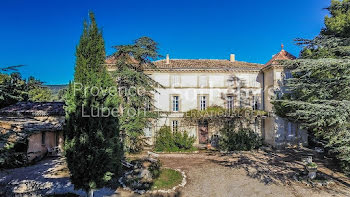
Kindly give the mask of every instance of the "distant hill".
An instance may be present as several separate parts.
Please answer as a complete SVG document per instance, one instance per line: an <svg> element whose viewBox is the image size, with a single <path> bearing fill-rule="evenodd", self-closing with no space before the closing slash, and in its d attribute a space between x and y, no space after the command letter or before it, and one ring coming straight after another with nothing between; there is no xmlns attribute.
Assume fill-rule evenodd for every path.
<svg viewBox="0 0 350 197"><path fill-rule="evenodd" d="M59 90L64 89L68 87L68 84L64 84L66 85L45 85L45 87L47 87L51 90L53 95L57 95L59 91Z"/></svg>

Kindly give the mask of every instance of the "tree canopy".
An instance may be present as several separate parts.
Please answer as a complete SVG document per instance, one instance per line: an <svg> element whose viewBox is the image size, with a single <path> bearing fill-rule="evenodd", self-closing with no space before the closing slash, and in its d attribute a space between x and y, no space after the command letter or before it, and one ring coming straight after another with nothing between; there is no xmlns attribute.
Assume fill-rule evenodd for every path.
<svg viewBox="0 0 350 197"><path fill-rule="evenodd" d="M325 27L315 39L311 40L301 39L297 39L299 45L305 46L299 59L291 61L284 62L284 65L291 69L293 77L286 81L287 91L281 98L274 101L275 112L280 116L299 123L319 140L323 140L325 146L331 150L340 162L342 169L348 174L350 174L350 83L350 60L349 56L350 52L349 32L350 22L350 4L348 0L342 1L332 1L331 5L328 9L330 12L330 16L325 18Z"/></svg>
<svg viewBox="0 0 350 197"><path fill-rule="evenodd" d="M156 92L156 87L162 87L148 75L143 71L147 67L155 67L152 61L159 57L158 50L158 44L150 38L146 37L141 37L129 45L120 45L115 47L117 51L113 56L116 61L115 66L115 70L112 74L117 80L117 86L121 93L121 99L120 108L121 115L120 119L121 131L123 135L125 150L131 152L138 152L142 150L145 144L143 140L144 130L146 127L151 126L151 120L156 118L156 113L151 109L154 109L153 100L154 100L153 96Z"/></svg>
<svg viewBox="0 0 350 197"><path fill-rule="evenodd" d="M18 71L17 68L21 67L21 65L13 66L4 68L0 68L0 83L0 108L8 106L16 103L22 101L31 101L35 102L40 101L51 101L52 97L51 96L51 92L48 88L44 87L42 82L38 80L33 77L29 77L27 80L23 79L21 75ZM11 73L6 73L6 72L16 71Z"/></svg>

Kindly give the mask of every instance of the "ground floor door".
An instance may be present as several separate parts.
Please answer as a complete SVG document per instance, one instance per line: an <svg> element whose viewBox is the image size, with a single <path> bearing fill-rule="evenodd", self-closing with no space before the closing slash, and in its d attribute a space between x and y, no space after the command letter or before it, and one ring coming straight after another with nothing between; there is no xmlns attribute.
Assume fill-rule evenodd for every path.
<svg viewBox="0 0 350 197"><path fill-rule="evenodd" d="M208 125L208 122L206 121L199 121L198 124L198 129L199 143L201 144L205 144L209 143Z"/></svg>

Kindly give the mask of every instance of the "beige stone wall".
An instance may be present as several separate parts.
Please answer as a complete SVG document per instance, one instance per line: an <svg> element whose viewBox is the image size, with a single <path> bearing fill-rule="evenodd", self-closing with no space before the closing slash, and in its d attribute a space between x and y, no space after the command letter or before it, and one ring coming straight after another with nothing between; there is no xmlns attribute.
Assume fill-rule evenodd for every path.
<svg viewBox="0 0 350 197"><path fill-rule="evenodd" d="M303 130L296 124L274 115L273 106L271 101L274 97L274 91L277 90L283 92L285 91L285 87L283 87L283 83L284 77L286 72L290 71L278 65L276 66L272 66L268 68L263 70L264 74L264 87L263 91L264 95L264 110L270 112L271 116L262 121L264 121L264 126L263 130L264 138L266 143L276 147L283 147L289 145L295 144L307 146L307 132Z"/></svg>
<svg viewBox="0 0 350 197"><path fill-rule="evenodd" d="M199 103L199 95L208 95L208 106L216 105L225 107L227 103L225 99L227 95L234 95L234 106L237 107L241 106L241 95L243 92L246 96L243 102L243 106L251 105L251 96L257 96L260 98L259 103L259 108L264 110L273 114L273 106L271 102L274 96L274 90L280 90L284 91L284 87L281 87L286 70L283 67L274 65L263 69L261 72L256 71L222 72L197 72L193 71L189 72L153 72L147 73L166 88L157 88L158 93L154 97L155 101L154 106L161 112L170 112L166 114L160 113L160 118L152 127L153 137L158 129L164 126L171 126L173 120L178 120L180 125L180 130L185 130L197 138L196 143L198 143L198 129L197 125L188 126L182 125L183 112L193 109L198 109ZM272 115L264 120L262 125L259 124L257 131L262 133L266 143L275 146L280 146L288 144L307 144L307 135L305 131L299 129L299 126ZM174 95L179 96L180 101L179 112L171 112L172 107L172 102L171 97ZM236 76L244 85L239 88L228 79ZM219 128L214 128L209 125L209 137L214 134L218 133ZM207 78L207 83L200 82L203 78ZM251 125L254 130L258 127ZM149 141L154 142L154 137Z"/></svg>
<svg viewBox="0 0 350 197"><path fill-rule="evenodd" d="M42 138L41 133L38 133L31 135L28 140L28 148L27 152L29 161L30 161L37 157L41 158L42 156L46 154L47 150L45 146L43 144L42 146L41 140Z"/></svg>
<svg viewBox="0 0 350 197"><path fill-rule="evenodd" d="M56 131L58 132L52 131L46 131L45 134L45 142L46 143L42 144L42 132L37 133L32 135L28 138L28 148L27 152L29 161L30 161L36 158L36 157L41 158L47 153L48 148L52 148L57 146L61 148L62 151L63 149L64 140L63 137L63 131ZM56 136L58 141L57 143L56 141Z"/></svg>
<svg viewBox="0 0 350 197"><path fill-rule="evenodd" d="M199 103L199 95L204 95L208 96L207 102L208 100L207 106L211 106L216 105L226 107L226 96L231 95L235 96L234 103L235 107L240 106L240 93L242 92L249 97L254 95L260 98L259 103L261 107L262 102L261 98L262 80L262 74L258 71L253 71L221 72L199 72L193 71L189 72L151 72L147 73L155 80L164 86L166 88L157 88L158 94L154 95L155 102L154 104L157 109L162 112L170 112L172 113L164 114L160 113L160 119L152 126L153 137L158 129L164 126L171 126L172 120L178 120L180 125L180 130L186 130L191 135L197 138L196 143L198 143L198 130L197 125L189 126L188 125L184 126L182 121L183 113L192 109L198 109ZM179 96L180 101L179 112L171 112L172 106L172 96L174 95ZM228 79L236 76L244 85L239 88ZM209 137L218 132L218 128L209 127ZM250 101L246 100L243 104L251 107ZM207 83L200 83L203 78L207 78ZM173 76L179 77L176 80ZM154 138L150 141L154 142ZM174 82L175 79L177 83Z"/></svg>

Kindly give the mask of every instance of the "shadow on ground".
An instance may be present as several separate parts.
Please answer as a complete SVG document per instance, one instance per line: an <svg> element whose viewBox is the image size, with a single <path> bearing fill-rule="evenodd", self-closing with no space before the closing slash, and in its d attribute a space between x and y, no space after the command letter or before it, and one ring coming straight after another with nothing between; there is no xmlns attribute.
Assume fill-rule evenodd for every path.
<svg viewBox="0 0 350 197"><path fill-rule="evenodd" d="M81 196L85 196L85 192L81 190L74 190L74 185L70 182L69 178L69 174L64 166L65 166L65 162L63 158L45 158L45 159L33 165L25 167L20 168L8 169L0 172L0 196L36 196L58 194L62 194L73 193ZM114 193L115 190L105 188L97 191L95 196L103 196L115 194Z"/></svg>
<svg viewBox="0 0 350 197"><path fill-rule="evenodd" d="M144 196L148 197L181 197L182 195L180 191L176 191L178 192L168 194L166 193L150 194Z"/></svg>
<svg viewBox="0 0 350 197"><path fill-rule="evenodd" d="M249 177L257 179L266 184L276 184L289 185L298 182L297 175L305 173L305 169L303 159L309 156L313 156L313 161L317 163L319 167L318 174L329 178L338 183L342 187L349 189L350 187L350 179L341 174L330 158L327 158L323 155L319 154L312 150L308 149L287 148L283 150L275 150L253 151L247 152L243 151L230 154L221 154L215 159L210 159L211 162L230 168L239 168L244 169ZM337 192L347 194L338 189L336 190L332 187L328 187L324 190L332 193ZM214 153L206 153L209 155L216 154Z"/></svg>

